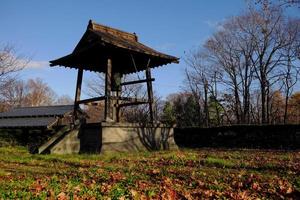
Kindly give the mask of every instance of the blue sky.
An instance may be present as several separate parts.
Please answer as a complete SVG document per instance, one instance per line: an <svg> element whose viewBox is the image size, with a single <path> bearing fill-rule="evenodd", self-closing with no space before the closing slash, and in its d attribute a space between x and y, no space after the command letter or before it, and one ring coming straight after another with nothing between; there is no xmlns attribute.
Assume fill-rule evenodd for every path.
<svg viewBox="0 0 300 200"><path fill-rule="evenodd" d="M246 6L245 0L211 0L207 1L193 0L178 1L170 0L154 0L150 1L142 0L94 0L87 1L71 0L65 1L53 0L49 1L33 0L22 1L14 0L1 0L0 5L0 23L1 27L0 36L0 43L10 43L17 47L17 51L33 59L29 67L20 74L20 78L25 79L39 77L45 80L58 95L66 94L73 98L76 84L76 70L62 67L49 67L48 61L61 57L71 52L85 31L89 18L99 23L130 32L136 32L141 42L153 48L168 54L181 58L180 64L171 64L153 70L153 76L157 79L154 83L154 88L160 96L165 97L169 94L179 91L183 84L185 64L183 60L184 52L200 45L215 31L218 22L223 22L226 18L242 13ZM91 77L87 74L83 80L85 81Z"/></svg>

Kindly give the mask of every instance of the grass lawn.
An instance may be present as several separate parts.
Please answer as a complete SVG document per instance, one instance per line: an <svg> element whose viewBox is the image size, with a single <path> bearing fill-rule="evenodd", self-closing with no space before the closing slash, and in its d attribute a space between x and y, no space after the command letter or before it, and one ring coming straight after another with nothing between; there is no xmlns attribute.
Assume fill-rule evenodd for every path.
<svg viewBox="0 0 300 200"><path fill-rule="evenodd" d="M30 155L25 148L17 147L1 147L0 152L0 199L120 199L257 199L295 199L300 198L300 152L265 151L259 150L225 150L207 149L158 152L124 153L101 155Z"/></svg>

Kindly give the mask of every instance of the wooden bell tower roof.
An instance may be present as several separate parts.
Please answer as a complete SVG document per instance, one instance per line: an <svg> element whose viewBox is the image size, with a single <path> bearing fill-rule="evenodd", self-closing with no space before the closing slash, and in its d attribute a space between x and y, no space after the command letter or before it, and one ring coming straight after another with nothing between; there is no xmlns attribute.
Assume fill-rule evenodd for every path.
<svg viewBox="0 0 300 200"><path fill-rule="evenodd" d="M98 72L106 72L107 59L113 59L113 72L118 72L122 74L135 73L135 72L144 70L148 67L152 68L171 63L178 63L180 59L157 51L139 42L138 41L138 36L134 33L130 33L106 26L97 24L90 20L86 31L72 53L63 57L50 61L50 66L62 66Z"/></svg>

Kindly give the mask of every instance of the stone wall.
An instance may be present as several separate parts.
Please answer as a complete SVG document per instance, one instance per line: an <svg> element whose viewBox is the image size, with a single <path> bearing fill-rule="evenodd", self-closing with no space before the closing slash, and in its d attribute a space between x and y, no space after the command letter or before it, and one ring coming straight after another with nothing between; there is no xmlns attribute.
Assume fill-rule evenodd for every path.
<svg viewBox="0 0 300 200"><path fill-rule="evenodd" d="M79 153L80 151L80 140L78 136L79 130L77 130L75 129L65 134L65 135L63 138L50 148L50 153L53 154L66 154Z"/></svg>
<svg viewBox="0 0 300 200"><path fill-rule="evenodd" d="M167 127L163 125L159 124L152 126L150 125L132 124L125 123L125 124L118 123L114 124L108 123L102 123L102 145L101 152L118 151L122 152L127 151L163 150L176 149L178 148L174 140L174 133L172 127Z"/></svg>
<svg viewBox="0 0 300 200"><path fill-rule="evenodd" d="M51 153L59 154L82 153L96 153L119 152L124 152L154 150L161 150L176 149L178 148L174 140L174 129L161 124L149 125L126 123L103 123L81 125L83 126L78 130L74 130L65 135L65 136L50 149Z"/></svg>

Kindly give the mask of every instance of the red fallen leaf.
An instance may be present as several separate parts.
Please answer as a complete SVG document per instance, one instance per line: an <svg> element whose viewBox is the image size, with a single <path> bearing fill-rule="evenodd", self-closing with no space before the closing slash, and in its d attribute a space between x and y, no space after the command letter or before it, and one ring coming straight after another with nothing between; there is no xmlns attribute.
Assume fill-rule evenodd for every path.
<svg viewBox="0 0 300 200"><path fill-rule="evenodd" d="M36 185L35 188L36 193L37 192L41 192L43 190L43 186L41 185Z"/></svg>
<svg viewBox="0 0 300 200"><path fill-rule="evenodd" d="M78 194L73 194L73 200L81 200L82 198L78 196L76 195Z"/></svg>
<svg viewBox="0 0 300 200"><path fill-rule="evenodd" d="M111 180L115 182L120 180L124 179L124 176L120 173L122 172L118 172L114 173L114 172L110 174L110 176Z"/></svg>
<svg viewBox="0 0 300 200"><path fill-rule="evenodd" d="M195 166L195 164L193 160L190 160L186 161L185 165L189 167L191 167Z"/></svg>
<svg viewBox="0 0 300 200"><path fill-rule="evenodd" d="M293 192L293 188L289 187L286 192L287 194L291 194Z"/></svg>
<svg viewBox="0 0 300 200"><path fill-rule="evenodd" d="M154 169L151 171L153 175L158 175L160 172L160 170L158 169Z"/></svg>
<svg viewBox="0 0 300 200"><path fill-rule="evenodd" d="M57 200L67 200L68 199L67 196L64 192L62 192L57 195Z"/></svg>
<svg viewBox="0 0 300 200"><path fill-rule="evenodd" d="M103 193L107 193L109 191L111 191L109 190L113 187L112 186L106 183L102 183L101 188L101 192Z"/></svg>
<svg viewBox="0 0 300 200"><path fill-rule="evenodd" d="M163 180L163 182L167 185L172 185L172 180L168 177L164 177Z"/></svg>
<svg viewBox="0 0 300 200"><path fill-rule="evenodd" d="M177 197L176 193L177 194L175 190L169 188L168 191L171 198L172 199L176 199L176 195Z"/></svg>
<svg viewBox="0 0 300 200"><path fill-rule="evenodd" d="M41 184L41 180L39 178L36 182L36 183L33 184L32 189L33 191L34 189L34 192L38 193L42 191L45 187Z"/></svg>
<svg viewBox="0 0 300 200"><path fill-rule="evenodd" d="M232 184L235 188L242 188L243 186L243 182L241 182L233 181Z"/></svg>
<svg viewBox="0 0 300 200"><path fill-rule="evenodd" d="M251 189L252 188L254 190L260 190L260 187L258 183L256 182L252 183Z"/></svg>
<svg viewBox="0 0 300 200"><path fill-rule="evenodd" d="M199 180L198 179L198 184L200 188L204 187L205 185L205 183Z"/></svg>
<svg viewBox="0 0 300 200"><path fill-rule="evenodd" d="M204 195L207 197L212 197L213 196L213 192L210 190L206 190L205 192L204 190Z"/></svg>
<svg viewBox="0 0 300 200"><path fill-rule="evenodd" d="M244 192L239 192L235 198L236 199L244 200L248 200L249 199L249 195L248 197L247 191L242 191Z"/></svg>
<svg viewBox="0 0 300 200"><path fill-rule="evenodd" d="M164 193L163 193L161 197L162 197L163 200L172 200L177 199L177 192L171 188L167 187L166 188L166 189Z"/></svg>
<svg viewBox="0 0 300 200"><path fill-rule="evenodd" d="M138 181L137 185L138 183L138 187L140 190L144 190L147 189L149 184L147 182L143 181Z"/></svg>

